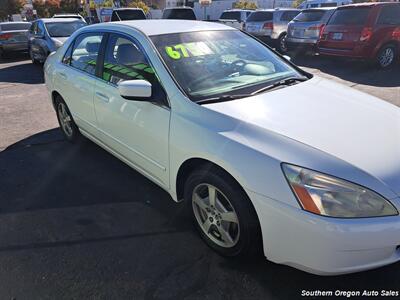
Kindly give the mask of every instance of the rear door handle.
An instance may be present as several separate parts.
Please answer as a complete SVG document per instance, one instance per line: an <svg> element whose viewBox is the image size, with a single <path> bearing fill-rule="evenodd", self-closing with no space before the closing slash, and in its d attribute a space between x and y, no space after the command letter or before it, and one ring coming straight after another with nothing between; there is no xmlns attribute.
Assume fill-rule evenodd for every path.
<svg viewBox="0 0 400 300"><path fill-rule="evenodd" d="M109 97L99 92L96 92L96 96L104 102L108 102L107 103L109 102Z"/></svg>

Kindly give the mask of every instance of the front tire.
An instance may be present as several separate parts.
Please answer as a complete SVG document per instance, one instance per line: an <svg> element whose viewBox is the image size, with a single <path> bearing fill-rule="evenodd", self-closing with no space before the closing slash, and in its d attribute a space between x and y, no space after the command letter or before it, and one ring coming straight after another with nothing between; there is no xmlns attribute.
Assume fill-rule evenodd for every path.
<svg viewBox="0 0 400 300"><path fill-rule="evenodd" d="M61 130L63 134L68 141L73 143L77 141L79 139L80 135L79 129L74 121L71 113L70 112L68 107L65 102L61 97L62 96L57 96L55 100L55 106L57 117L60 127Z"/></svg>
<svg viewBox="0 0 400 300"><path fill-rule="evenodd" d="M31 48L29 48L29 54L33 65L34 64L39 64L39 62L35 59Z"/></svg>
<svg viewBox="0 0 400 300"><path fill-rule="evenodd" d="M249 199L237 182L224 172L217 168L212 168L207 170L203 169L192 172L186 182L184 190L184 196L185 200L190 207L193 215L195 225L204 241L214 250L223 256L234 257L253 257L261 252L262 247L261 238L261 232L257 215Z"/></svg>
<svg viewBox="0 0 400 300"><path fill-rule="evenodd" d="M280 53L285 54L288 52L288 48L286 44L286 34L283 34L278 38L277 43L277 49Z"/></svg>
<svg viewBox="0 0 400 300"><path fill-rule="evenodd" d="M397 50L395 46L390 44L382 47L378 52L376 57L376 61L379 68L384 69L386 69L392 67L396 61L397 55Z"/></svg>

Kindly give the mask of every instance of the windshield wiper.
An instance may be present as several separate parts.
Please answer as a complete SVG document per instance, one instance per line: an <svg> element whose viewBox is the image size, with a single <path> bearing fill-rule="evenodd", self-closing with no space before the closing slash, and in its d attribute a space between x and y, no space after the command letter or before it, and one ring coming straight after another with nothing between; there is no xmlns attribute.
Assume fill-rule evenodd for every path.
<svg viewBox="0 0 400 300"><path fill-rule="evenodd" d="M205 104L221 102L227 101L244 98L252 96L252 94L243 94L229 95L225 94L217 97L208 98L196 101L195 102L199 104Z"/></svg>
<svg viewBox="0 0 400 300"><path fill-rule="evenodd" d="M289 77L282 80L280 80L270 85L264 87L251 93L251 95L255 95L265 91L273 89L280 86L285 86L293 84L295 82L300 81L298 82L303 82L309 79L308 77L302 76L300 77Z"/></svg>

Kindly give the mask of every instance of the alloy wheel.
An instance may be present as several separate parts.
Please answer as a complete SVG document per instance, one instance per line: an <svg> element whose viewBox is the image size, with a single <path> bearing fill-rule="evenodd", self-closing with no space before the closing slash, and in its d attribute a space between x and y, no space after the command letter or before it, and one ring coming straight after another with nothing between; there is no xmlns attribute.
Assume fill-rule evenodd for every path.
<svg viewBox="0 0 400 300"><path fill-rule="evenodd" d="M195 187L192 194L192 205L195 217L202 230L211 241L220 246L226 248L230 248L235 246L239 240L240 234L239 220L236 212L228 198L217 188L210 184L203 183Z"/></svg>
<svg viewBox="0 0 400 300"><path fill-rule="evenodd" d="M393 61L395 56L394 49L390 47L388 47L382 51L379 57L379 60L380 66L384 68L387 67L392 64Z"/></svg>
<svg viewBox="0 0 400 300"><path fill-rule="evenodd" d="M59 119L62 129L67 136L70 137L73 135L72 119L65 104L61 102L59 102L57 110Z"/></svg>

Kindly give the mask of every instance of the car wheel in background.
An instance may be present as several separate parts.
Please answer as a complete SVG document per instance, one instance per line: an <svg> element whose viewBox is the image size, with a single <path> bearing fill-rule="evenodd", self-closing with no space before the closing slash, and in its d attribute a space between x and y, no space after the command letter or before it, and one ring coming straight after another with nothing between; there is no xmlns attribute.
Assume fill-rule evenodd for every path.
<svg viewBox="0 0 400 300"><path fill-rule="evenodd" d="M38 64L39 62L35 59L31 48L29 48L29 53L31 60L33 64Z"/></svg>
<svg viewBox="0 0 400 300"><path fill-rule="evenodd" d="M66 139L71 142L75 142L79 139L80 134L79 130L73 119L71 114L66 104L63 99L59 96L57 96L55 100L55 107L58 121L61 129Z"/></svg>
<svg viewBox="0 0 400 300"><path fill-rule="evenodd" d="M194 223L204 241L213 249L221 255L233 257L246 257L257 256L261 252L262 246L261 232L258 218L250 200L238 183L225 172L215 167L193 171L190 175L185 184L184 193L185 200L190 207L194 218Z"/></svg>
<svg viewBox="0 0 400 300"><path fill-rule="evenodd" d="M286 44L286 34L282 34L278 39L277 44L277 50L281 53L286 53L288 52L288 48Z"/></svg>
<svg viewBox="0 0 400 300"><path fill-rule="evenodd" d="M395 46L391 44L383 46L380 50L379 50L377 55L376 58L377 63L380 68L385 69L390 67L393 66L396 61L397 55L397 50Z"/></svg>

